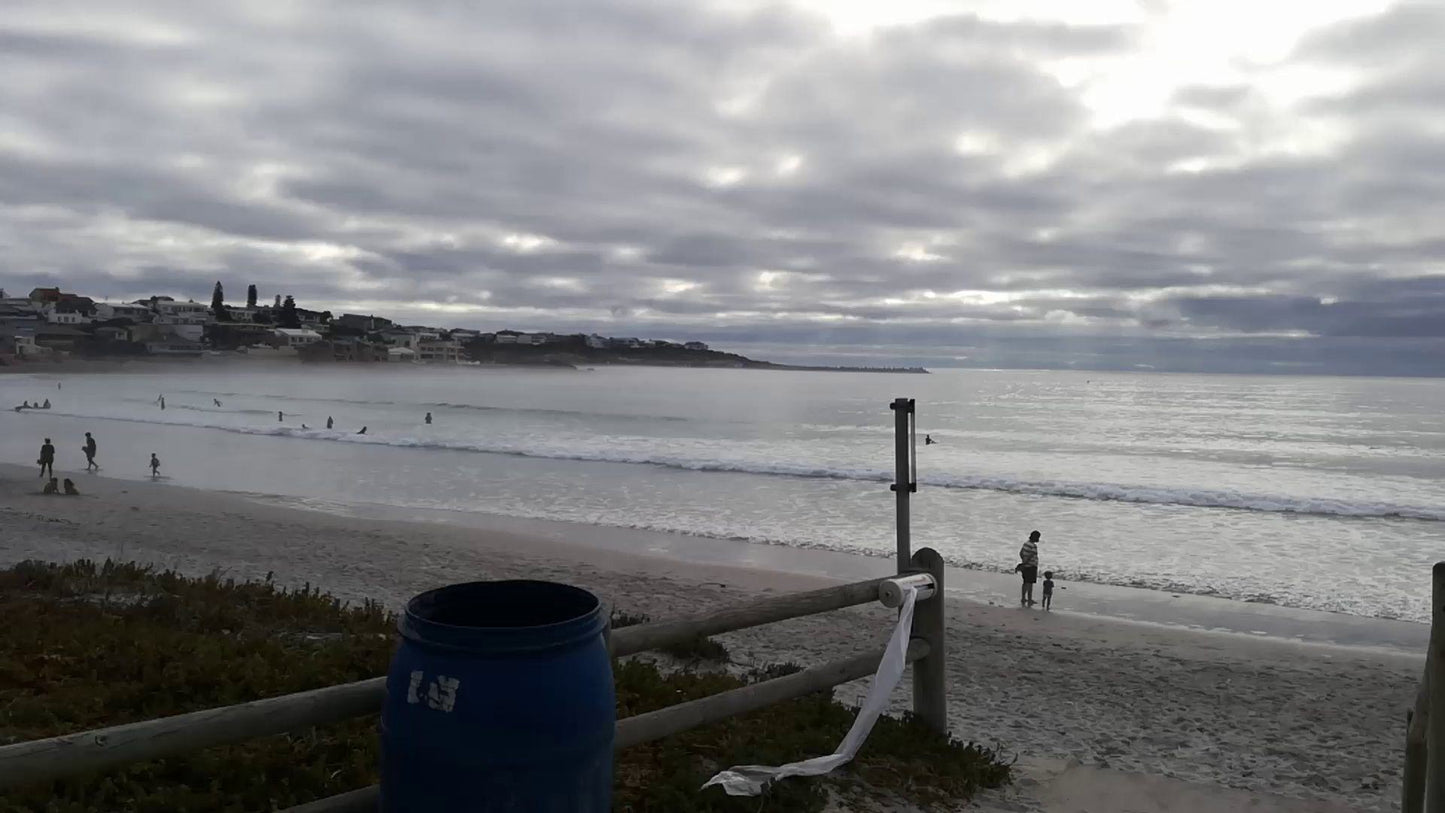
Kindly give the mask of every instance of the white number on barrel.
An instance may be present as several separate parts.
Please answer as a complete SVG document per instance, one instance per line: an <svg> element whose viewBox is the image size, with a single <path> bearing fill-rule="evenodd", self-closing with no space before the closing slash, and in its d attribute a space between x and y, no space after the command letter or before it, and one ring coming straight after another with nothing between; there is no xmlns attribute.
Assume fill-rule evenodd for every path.
<svg viewBox="0 0 1445 813"><path fill-rule="evenodd" d="M455 705L457 691L460 685L460 679L440 675L426 684L424 695L421 690L425 676L422 670L411 671L407 695L407 704L418 704L425 698L426 705L432 709L451 712Z"/></svg>

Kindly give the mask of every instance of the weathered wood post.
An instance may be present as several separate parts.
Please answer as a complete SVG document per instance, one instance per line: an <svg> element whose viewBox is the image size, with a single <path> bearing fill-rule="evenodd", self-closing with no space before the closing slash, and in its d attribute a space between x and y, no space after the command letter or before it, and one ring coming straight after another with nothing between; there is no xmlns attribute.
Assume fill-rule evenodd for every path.
<svg viewBox="0 0 1445 813"><path fill-rule="evenodd" d="M897 572L901 574L910 569L910 551L911 547L909 510L911 493L917 489L911 473L913 452L911 440L911 434L915 403L913 399L897 398L889 405L895 415L895 436L896 480L890 487L896 494L897 528Z"/></svg>
<svg viewBox="0 0 1445 813"><path fill-rule="evenodd" d="M1428 695L1428 668L1422 678L1413 709L1407 712L1407 724L1404 767L1402 781L1402 813L1423 813L1425 797L1426 761L1426 727Z"/></svg>
<svg viewBox="0 0 1445 813"><path fill-rule="evenodd" d="M1426 710L1426 812L1431 813L1445 813L1445 562L1437 562L1432 569L1431 631L1426 666L1426 688L1428 703Z"/></svg>
<svg viewBox="0 0 1445 813"><path fill-rule="evenodd" d="M912 556L912 567L932 574L935 584L933 596L915 606L911 637L924 639L930 648L928 654L913 664L913 699L914 713L929 727L942 734L948 734L946 683L944 564L942 557L932 548L922 548Z"/></svg>

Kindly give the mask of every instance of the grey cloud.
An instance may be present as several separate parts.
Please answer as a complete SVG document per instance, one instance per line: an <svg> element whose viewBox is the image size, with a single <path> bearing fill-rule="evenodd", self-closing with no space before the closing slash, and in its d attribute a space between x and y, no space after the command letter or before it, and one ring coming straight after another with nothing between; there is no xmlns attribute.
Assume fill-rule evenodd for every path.
<svg viewBox="0 0 1445 813"><path fill-rule="evenodd" d="M1141 41L1136 28L993 22L962 14L887 29L866 40L832 38L824 21L779 5L750 15L636 2L453 4L240 4L230 8L157 1L129 4L125 25L72 30L47 22L48 3L12 3L0 41L0 145L0 285L21 290L43 282L127 298L158 293L204 298L217 276L236 294L249 282L316 304L387 303L413 321L678 335L863 345L1012 343L1009 359L1056 359L1083 334L1097 353L1196 355L1178 335L1302 332L1320 343L1349 342L1354 359L1369 342L1434 341L1445 310L1433 267L1443 243L1427 226L1445 216L1441 147L1426 135L1443 98L1436 45L1445 17L1429 8L1403 7L1314 34L1291 59L1350 67L1365 82L1358 90L1282 112L1246 84L1180 88L1165 115L1104 129L1093 125L1080 89L1062 84L1044 63L1125 56ZM1319 123L1345 133L1336 147L1302 155L1255 150L1261 134ZM925 296L957 290L1008 295L992 304ZM1206 111L1238 126L1211 128L1176 111ZM507 233L539 238L523 251L498 242ZM808 271L761 285L760 271ZM664 279L692 284L676 294L661 294ZM1303 363L1295 343L1280 358ZM428 311L426 301L464 310Z"/></svg>

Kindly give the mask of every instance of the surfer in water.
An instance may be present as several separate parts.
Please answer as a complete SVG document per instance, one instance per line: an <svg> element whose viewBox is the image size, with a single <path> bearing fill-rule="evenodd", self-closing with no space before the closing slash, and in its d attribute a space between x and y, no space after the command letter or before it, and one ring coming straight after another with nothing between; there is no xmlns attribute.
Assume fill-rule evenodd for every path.
<svg viewBox="0 0 1445 813"><path fill-rule="evenodd" d="M367 426L363 426L359 431L357 434L359 435L363 435L367 434Z"/></svg>
<svg viewBox="0 0 1445 813"><path fill-rule="evenodd" d="M925 434L925 445L932 445L937 442L932 439L930 434Z"/></svg>
<svg viewBox="0 0 1445 813"><path fill-rule="evenodd" d="M214 406L219 408L223 405L222 404L219 399L217 399L213 398L213 402Z"/></svg>

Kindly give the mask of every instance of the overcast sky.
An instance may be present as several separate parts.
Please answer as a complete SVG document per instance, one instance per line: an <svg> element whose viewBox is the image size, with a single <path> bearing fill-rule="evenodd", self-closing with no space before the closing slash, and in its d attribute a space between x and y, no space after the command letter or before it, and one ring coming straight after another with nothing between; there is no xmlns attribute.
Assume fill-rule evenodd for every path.
<svg viewBox="0 0 1445 813"><path fill-rule="evenodd" d="M22 292L42 283L118 300L161 294L205 300L217 278L236 301L249 282L312 307L446 326L564 330L706 339L807 357L906 359L929 363L1445 374L1445 4L1344 0L1103 0L720 2L252 0L234 3L6 0L0 19L0 287Z"/></svg>

